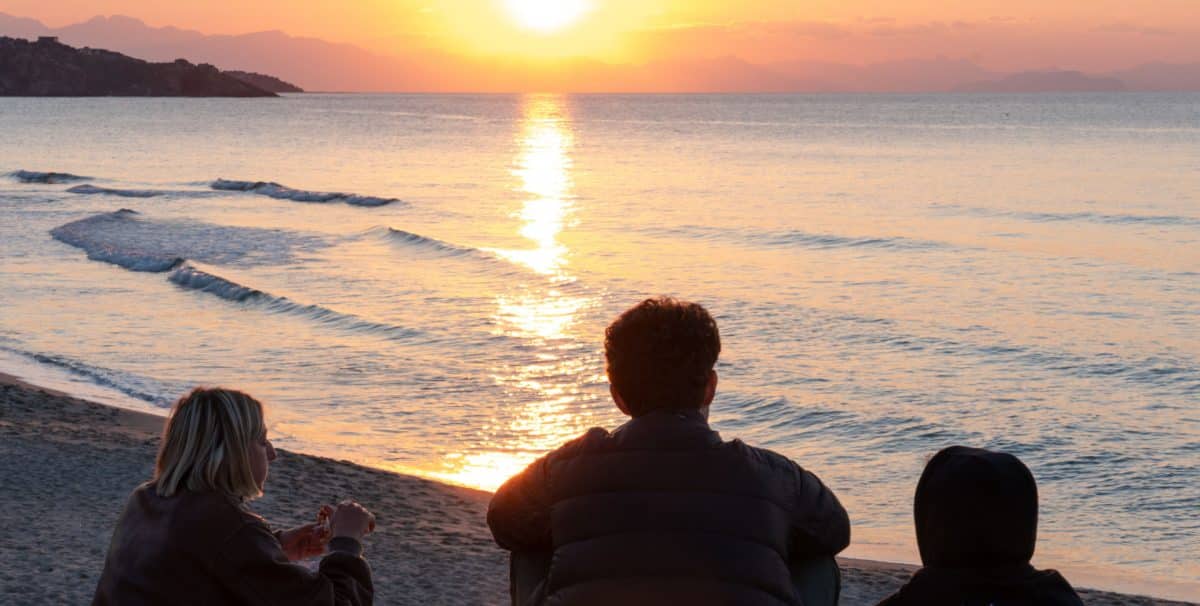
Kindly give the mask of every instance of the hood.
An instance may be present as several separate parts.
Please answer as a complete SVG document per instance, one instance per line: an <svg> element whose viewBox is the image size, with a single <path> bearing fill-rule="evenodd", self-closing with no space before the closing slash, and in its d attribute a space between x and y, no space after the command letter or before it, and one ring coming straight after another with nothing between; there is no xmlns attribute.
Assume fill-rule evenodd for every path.
<svg viewBox="0 0 1200 606"><path fill-rule="evenodd" d="M1013 455L954 445L941 451L929 461L918 483L914 503L916 533L922 562L928 567L955 568L978 568L1016 566L1029 563L1033 555L1036 539L1038 497L1035 481L1029 469Z"/></svg>

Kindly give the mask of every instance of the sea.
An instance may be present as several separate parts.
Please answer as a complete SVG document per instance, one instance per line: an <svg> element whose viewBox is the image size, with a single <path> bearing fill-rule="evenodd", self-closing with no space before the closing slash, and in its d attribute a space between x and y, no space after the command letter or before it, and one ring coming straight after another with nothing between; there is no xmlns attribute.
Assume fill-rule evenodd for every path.
<svg viewBox="0 0 1200 606"><path fill-rule="evenodd" d="M243 388L268 404L271 439L281 447L490 490L534 459L593 426L616 427L624 420L608 396L602 349L604 328L619 312L649 296L670 295L703 303L719 322L723 345L712 422L722 436L777 450L819 475L847 506L854 526L850 556L918 563L911 513L914 488L926 460L941 447L960 444L1008 451L1023 459L1039 481L1041 511L1036 565L1060 569L1077 585L1200 599L1200 94L1009 95L419 95L299 94L274 99L0 98L0 370L82 396L160 414L193 385Z"/></svg>

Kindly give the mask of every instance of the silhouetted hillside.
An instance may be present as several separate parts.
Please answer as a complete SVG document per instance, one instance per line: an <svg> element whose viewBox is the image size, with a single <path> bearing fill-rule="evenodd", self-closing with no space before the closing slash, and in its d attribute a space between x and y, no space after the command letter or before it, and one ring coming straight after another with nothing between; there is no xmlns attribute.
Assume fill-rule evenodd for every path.
<svg viewBox="0 0 1200 606"><path fill-rule="evenodd" d="M223 73L264 90L276 93L302 93L304 90L295 85L275 77L254 72L250 72L235 70L225 70Z"/></svg>
<svg viewBox="0 0 1200 606"><path fill-rule="evenodd" d="M51 38L42 38L35 42L14 38L0 37L0 96L199 96L254 97L276 96L273 93L220 72L216 67L206 64L195 65L183 59L168 63L151 63L114 52L89 48L78 49L62 44Z"/></svg>
<svg viewBox="0 0 1200 606"><path fill-rule="evenodd" d="M1200 64L1195 63L1189 64L1150 63L1111 74L1133 89L1151 91L1195 91L1200 90Z"/></svg>
<svg viewBox="0 0 1200 606"><path fill-rule="evenodd" d="M997 80L968 83L955 87L955 92L982 92L997 93L1020 92L1105 92L1126 90L1126 86L1117 78L1089 76L1077 71L1037 71L1012 74Z"/></svg>

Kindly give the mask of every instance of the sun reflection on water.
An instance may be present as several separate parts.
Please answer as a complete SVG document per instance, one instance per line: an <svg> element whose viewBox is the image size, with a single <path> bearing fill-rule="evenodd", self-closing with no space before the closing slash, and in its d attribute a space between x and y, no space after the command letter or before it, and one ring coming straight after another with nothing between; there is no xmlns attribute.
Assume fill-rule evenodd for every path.
<svg viewBox="0 0 1200 606"><path fill-rule="evenodd" d="M517 215L523 223L518 233L532 242L534 248L494 250L497 254L544 275L562 278L568 249L558 241L558 236L565 226L573 207L570 192L572 183L570 175L571 163L569 150L574 140L565 111L566 105L561 96L539 96L526 98L524 109L524 117L519 143L521 148L513 174L521 180L519 190L527 197Z"/></svg>
<svg viewBox="0 0 1200 606"><path fill-rule="evenodd" d="M496 311L493 317L503 334L524 340L537 351L532 361L495 368L493 378L511 396L510 409L497 410L492 426L483 428L483 439L445 457L443 470L430 474L447 481L492 490L544 452L579 434L593 419L584 412L582 402L590 396L582 386L600 380L588 372L594 361L581 353L572 331L582 311L596 303L592 298L573 293L575 280L569 270L569 250L558 238L571 224L574 209L570 153L573 137L566 99L561 96L529 96L523 102L523 119L518 136L519 149L514 167L515 188L522 196L521 206L512 214L522 221L517 233L530 242L531 247L491 251L543 277L496 296Z"/></svg>

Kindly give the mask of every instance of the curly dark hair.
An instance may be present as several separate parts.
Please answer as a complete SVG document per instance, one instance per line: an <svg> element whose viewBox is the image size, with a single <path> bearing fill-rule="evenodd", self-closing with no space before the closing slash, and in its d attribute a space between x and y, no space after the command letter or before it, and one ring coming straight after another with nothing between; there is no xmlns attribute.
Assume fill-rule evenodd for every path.
<svg viewBox="0 0 1200 606"><path fill-rule="evenodd" d="M700 408L703 404L709 374L716 362L720 351L720 338L715 320L701 305L668 297L658 297L645 300L624 312L607 327L605 337L605 353L609 380L624 401L630 414L635 417L657 410L680 410Z"/></svg>

